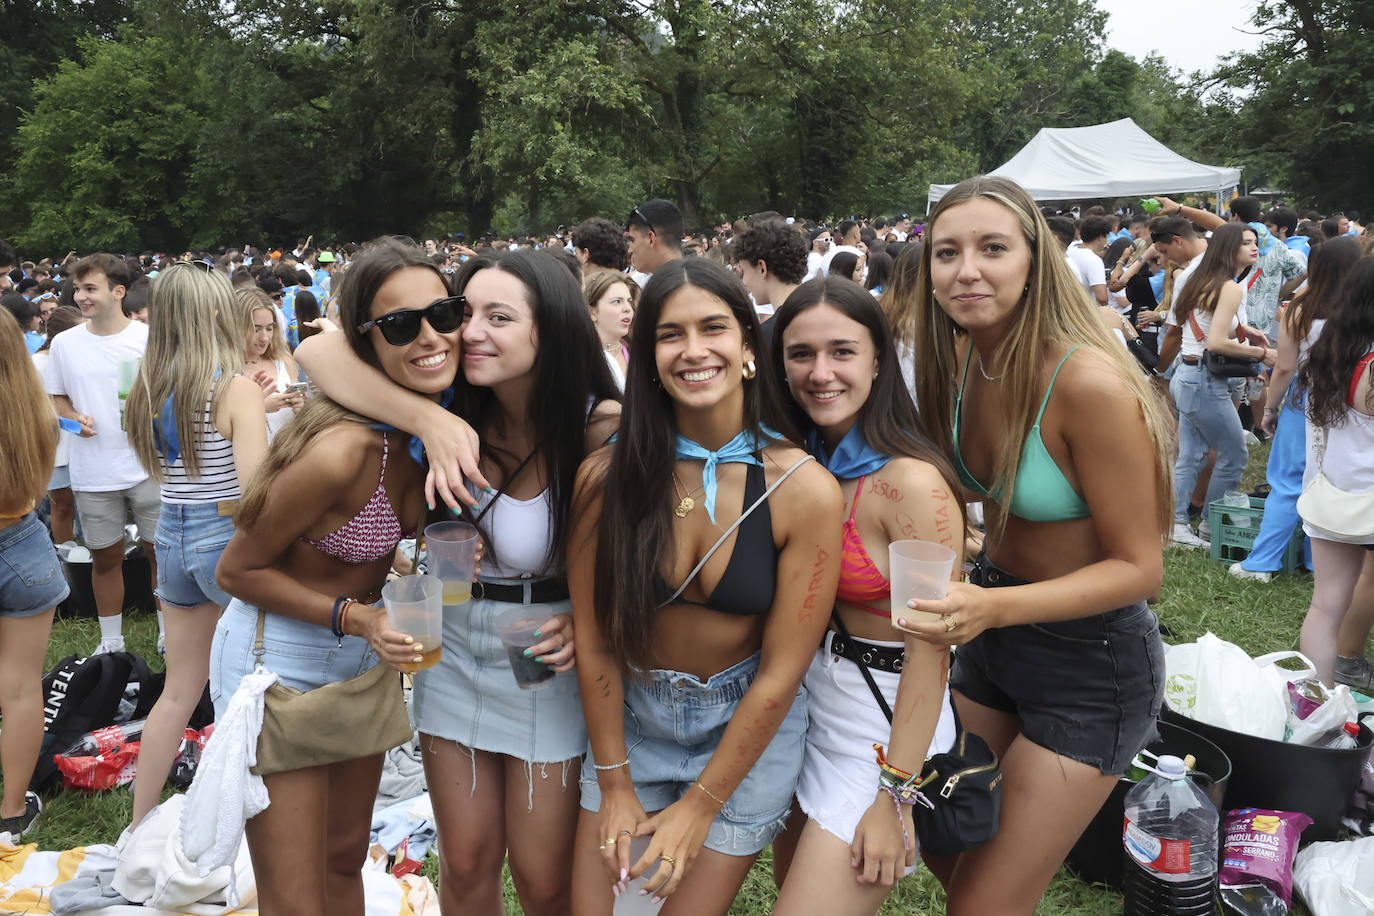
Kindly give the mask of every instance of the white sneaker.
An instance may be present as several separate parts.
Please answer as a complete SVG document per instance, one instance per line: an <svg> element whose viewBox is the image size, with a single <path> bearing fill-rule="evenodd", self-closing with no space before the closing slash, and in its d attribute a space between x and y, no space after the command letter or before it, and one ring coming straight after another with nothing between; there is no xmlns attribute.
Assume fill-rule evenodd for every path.
<svg viewBox="0 0 1374 916"><path fill-rule="evenodd" d="M166 636L164 631L160 631L157 638L156 649L159 655L165 658L166 652Z"/></svg>
<svg viewBox="0 0 1374 916"><path fill-rule="evenodd" d="M1262 443L1252 430L1244 430L1244 437L1247 447L1256 447Z"/></svg>
<svg viewBox="0 0 1374 916"><path fill-rule="evenodd" d="M1208 518L1203 517L1199 522L1196 535L1210 546L1210 523Z"/></svg>
<svg viewBox="0 0 1374 916"><path fill-rule="evenodd" d="M1257 571L1252 571L1244 569L1239 561L1229 565L1228 571L1230 575L1242 579L1248 579L1263 582L1270 582L1273 578L1273 572Z"/></svg>
<svg viewBox="0 0 1374 916"><path fill-rule="evenodd" d="M123 637L115 639L102 639L97 648L90 654L93 656L125 651L125 641Z"/></svg>
<svg viewBox="0 0 1374 916"><path fill-rule="evenodd" d="M1175 546L1194 548L1207 548L1211 545L1196 535L1188 524L1175 523L1171 536L1171 544Z"/></svg>

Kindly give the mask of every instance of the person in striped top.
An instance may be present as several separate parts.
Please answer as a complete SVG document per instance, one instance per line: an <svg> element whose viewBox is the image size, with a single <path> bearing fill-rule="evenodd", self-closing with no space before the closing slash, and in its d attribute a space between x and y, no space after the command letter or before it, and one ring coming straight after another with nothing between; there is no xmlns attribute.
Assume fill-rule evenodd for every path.
<svg viewBox="0 0 1374 916"><path fill-rule="evenodd" d="M157 804L184 729L208 682L211 643L218 617L231 598L215 582L215 567L234 530L233 517L240 494L240 484L250 478L267 452L267 427L262 393L256 383L242 375L244 353L231 284L225 276L181 262L158 274L149 293L149 346L128 400L129 438L140 463L160 485L162 510L155 538L159 572L156 595L165 618L167 675L165 688L151 712L141 740L139 765L134 788L133 828Z"/></svg>

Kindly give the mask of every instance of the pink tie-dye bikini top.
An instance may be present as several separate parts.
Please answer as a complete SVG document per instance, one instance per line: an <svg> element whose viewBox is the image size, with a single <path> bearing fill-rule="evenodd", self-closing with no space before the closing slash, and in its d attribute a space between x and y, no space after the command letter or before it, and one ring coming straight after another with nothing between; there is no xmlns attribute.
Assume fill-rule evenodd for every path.
<svg viewBox="0 0 1374 916"><path fill-rule="evenodd" d="M360 564L375 561L391 554L402 537L414 537L414 530L407 531L403 529L388 497L384 482L388 453L387 437L383 433L383 454L378 485L364 507L351 519L333 532L318 540L302 539L327 555L346 563Z"/></svg>

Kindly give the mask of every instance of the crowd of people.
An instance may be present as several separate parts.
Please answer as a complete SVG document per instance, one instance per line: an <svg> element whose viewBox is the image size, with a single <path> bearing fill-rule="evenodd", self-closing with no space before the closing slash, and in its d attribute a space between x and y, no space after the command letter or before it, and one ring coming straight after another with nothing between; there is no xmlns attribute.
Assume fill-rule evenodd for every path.
<svg viewBox="0 0 1374 916"><path fill-rule="evenodd" d="M387 578L409 571L396 546L440 518L475 525L484 548L471 601L444 619L440 662L414 674L412 715L437 828L442 912L501 913L504 862L526 913L605 914L637 878L665 913L727 913L758 853L772 845L778 913L872 914L921 859L945 888L950 914L1028 914L1135 754L1153 739L1163 697L1163 643L1150 602L1162 588L1164 547L1207 545L1202 509L1238 487L1251 436L1272 436L1269 500L1254 551L1231 573L1268 579L1298 524L1297 499L1315 468L1350 493L1374 493L1374 244L1357 223L1232 199L1229 220L1160 196L1158 214L1043 210L1013 181L978 176L954 187L926 217L809 223L770 212L690 235L671 201L646 200L621 224L597 217L545 239L409 240L136 257L99 253L26 263L0 242L0 355L12 419L0 431L0 762L5 770L0 829L23 836L41 813L26 785L44 731L39 684L53 610L68 594L59 557L89 556L102 653L123 650L123 564L131 519L153 570L168 680L143 732L131 828L156 806L182 733L206 684L220 715L258 664L301 692L348 680L379 665L411 670L432 649L393 628L378 600ZM383 759L376 754L266 775L271 804L245 824L262 913L362 913L362 863ZM949 857L919 847L913 778L963 730L981 737L1001 761L1001 819L993 838ZM1311 530L1315 592L1300 640L1323 680L1371 686L1364 650L1374 612L1370 549ZM938 543L957 555L946 597L893 606L889 546L904 539ZM541 690L521 690L495 621L521 605L542 620L527 659L553 673Z"/></svg>

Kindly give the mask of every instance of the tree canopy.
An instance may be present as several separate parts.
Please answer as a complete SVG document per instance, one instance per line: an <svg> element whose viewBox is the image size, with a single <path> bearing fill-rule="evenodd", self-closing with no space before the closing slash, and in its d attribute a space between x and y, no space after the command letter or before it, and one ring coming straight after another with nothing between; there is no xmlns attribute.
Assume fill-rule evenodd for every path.
<svg viewBox="0 0 1374 916"><path fill-rule="evenodd" d="M496 6L434 0L51 0L25 6L0 35L0 191L0 235L42 249L203 247L293 236L364 238L384 231L423 234L536 231L595 214L621 215L648 196L674 199L693 226L769 208L807 217L923 210L926 186L997 166L1045 126L1077 126L1130 116L1166 143L1209 162L1236 164L1315 201L1350 203L1369 196L1360 140L1374 128L1374 80L1362 45L1374 7L1359 0L1262 0L1254 17L1273 30L1261 51L1228 59L1208 83L1103 47L1105 14L1095 0L630 0L510 0Z"/></svg>

